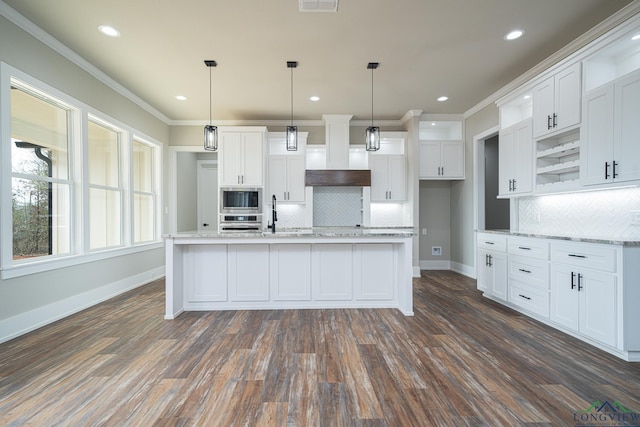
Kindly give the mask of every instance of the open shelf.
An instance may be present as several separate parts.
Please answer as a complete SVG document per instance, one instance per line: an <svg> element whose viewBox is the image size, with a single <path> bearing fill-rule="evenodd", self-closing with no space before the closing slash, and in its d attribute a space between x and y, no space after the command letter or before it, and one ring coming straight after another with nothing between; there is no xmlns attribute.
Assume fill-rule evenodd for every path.
<svg viewBox="0 0 640 427"><path fill-rule="evenodd" d="M547 193L566 191L579 185L580 163L580 134L579 127L563 134L552 137L539 140L536 143L536 192Z"/></svg>
<svg viewBox="0 0 640 427"><path fill-rule="evenodd" d="M579 160L572 160L561 163L558 163L551 165L543 167L539 167L537 170L537 174L561 174L579 171Z"/></svg>

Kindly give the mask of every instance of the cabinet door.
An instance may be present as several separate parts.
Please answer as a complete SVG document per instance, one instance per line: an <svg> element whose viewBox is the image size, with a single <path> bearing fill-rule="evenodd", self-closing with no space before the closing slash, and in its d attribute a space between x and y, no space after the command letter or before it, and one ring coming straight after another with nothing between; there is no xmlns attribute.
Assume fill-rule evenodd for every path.
<svg viewBox="0 0 640 427"><path fill-rule="evenodd" d="M507 301L507 272L508 274L507 255L504 253L494 253L496 252L490 254L490 267L492 271L492 284L491 291L494 296Z"/></svg>
<svg viewBox="0 0 640 427"><path fill-rule="evenodd" d="M447 141L442 142L441 155L442 176L449 178L464 178L464 143L461 141Z"/></svg>
<svg viewBox="0 0 640 427"><path fill-rule="evenodd" d="M243 166L242 171L242 180L241 184L252 186L259 186L263 185L263 133L253 132L242 133L243 145L242 162Z"/></svg>
<svg viewBox="0 0 640 427"><path fill-rule="evenodd" d="M610 274L586 271L580 271L578 277L580 289L579 288L580 310L580 332L596 340L612 346L616 346L616 288L615 277Z"/></svg>
<svg viewBox="0 0 640 427"><path fill-rule="evenodd" d="M579 295L577 292L577 278L573 269L569 266L552 264L551 269L550 296L550 319L555 322L578 332L579 328Z"/></svg>
<svg viewBox="0 0 640 427"><path fill-rule="evenodd" d="M489 267L489 260L488 258L489 252L485 250L478 250L477 273L477 289L484 292L488 291L491 281L491 270Z"/></svg>
<svg viewBox="0 0 640 427"><path fill-rule="evenodd" d="M291 156L287 158L287 200L293 202L305 202L305 160L304 156Z"/></svg>
<svg viewBox="0 0 640 427"><path fill-rule="evenodd" d="M533 189L533 175L534 153L531 124L531 120L526 120L514 126L514 130L512 167L512 174L515 181L512 186L512 193L519 194L530 193Z"/></svg>
<svg viewBox="0 0 640 427"><path fill-rule="evenodd" d="M555 77L555 106L556 122L553 130L559 130L580 123L581 107L581 95L582 91L581 78L581 64L577 63L572 66L558 73Z"/></svg>
<svg viewBox="0 0 640 427"><path fill-rule="evenodd" d="M552 124L554 109L554 78L550 77L535 87L533 91L533 132L535 138L546 134L552 131Z"/></svg>
<svg viewBox="0 0 640 427"><path fill-rule="evenodd" d="M265 244L250 244L248 245L229 245L227 263L230 297L231 301L269 301L269 245Z"/></svg>
<svg viewBox="0 0 640 427"><path fill-rule="evenodd" d="M278 201L282 201L286 200L287 186L287 158L283 155L275 155L269 157L268 173L269 179L269 185L268 196L275 195Z"/></svg>
<svg viewBox="0 0 640 427"><path fill-rule="evenodd" d="M242 159L242 134L237 132L228 132L220 134L220 155L221 159L220 164L220 169L221 173L220 182L220 186L235 186L241 183L242 167L241 163Z"/></svg>
<svg viewBox="0 0 640 427"><path fill-rule="evenodd" d="M514 132L514 126L500 131L499 136L499 196L510 196L512 186L511 183L514 177L513 171L514 167L513 158L515 157L514 150L515 139Z"/></svg>
<svg viewBox="0 0 640 427"><path fill-rule="evenodd" d="M640 72L636 72L616 83L615 89L615 112L614 159L617 163L615 181L623 181L640 180Z"/></svg>
<svg viewBox="0 0 640 427"><path fill-rule="evenodd" d="M440 178L439 174L441 163L441 143L436 141L437 142L420 142L420 147L419 174L420 178Z"/></svg>
<svg viewBox="0 0 640 427"><path fill-rule="evenodd" d="M389 201L402 201L406 200L406 176L405 155L387 155L388 167L388 181Z"/></svg>
<svg viewBox="0 0 640 427"><path fill-rule="evenodd" d="M371 170L371 184L370 197L372 202L388 201L388 197L389 165L388 160L386 155L371 155L369 159Z"/></svg>
<svg viewBox="0 0 640 427"><path fill-rule="evenodd" d="M216 302L227 301L228 297L227 292L227 247L224 245L186 245L184 249L184 277L187 301L191 303L208 302Z"/></svg>
<svg viewBox="0 0 640 427"><path fill-rule="evenodd" d="M307 301L311 300L311 244L273 244L270 248L270 261L271 265L270 274L271 289L273 290L273 301Z"/></svg>
<svg viewBox="0 0 640 427"><path fill-rule="evenodd" d="M312 246L312 265L318 267L312 270L312 291L313 299L319 301L349 301L353 299L353 245L349 244L316 244Z"/></svg>
<svg viewBox="0 0 640 427"><path fill-rule="evenodd" d="M614 122L614 90L612 85L608 85L602 88L594 90L585 95L583 108L584 112L584 119L581 130L582 145L580 149L580 172L582 185L600 184L612 180L612 162L614 157L613 148Z"/></svg>

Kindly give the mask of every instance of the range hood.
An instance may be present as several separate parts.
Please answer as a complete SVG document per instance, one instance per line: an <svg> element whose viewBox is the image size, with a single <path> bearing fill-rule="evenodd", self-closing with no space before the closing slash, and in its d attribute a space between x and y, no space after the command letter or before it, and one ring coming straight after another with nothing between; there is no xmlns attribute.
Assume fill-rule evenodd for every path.
<svg viewBox="0 0 640 427"><path fill-rule="evenodd" d="M326 169L311 169L306 171L305 180L305 186L371 186L371 170L349 169L349 125L352 115L323 115L323 119L325 123L326 153Z"/></svg>

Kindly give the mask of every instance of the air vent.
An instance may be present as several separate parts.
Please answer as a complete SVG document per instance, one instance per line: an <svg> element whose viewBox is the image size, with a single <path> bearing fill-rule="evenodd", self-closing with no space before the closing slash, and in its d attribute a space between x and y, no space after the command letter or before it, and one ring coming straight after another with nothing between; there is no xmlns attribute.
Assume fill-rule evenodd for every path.
<svg viewBox="0 0 640 427"><path fill-rule="evenodd" d="M337 12L338 0L299 0L299 12Z"/></svg>

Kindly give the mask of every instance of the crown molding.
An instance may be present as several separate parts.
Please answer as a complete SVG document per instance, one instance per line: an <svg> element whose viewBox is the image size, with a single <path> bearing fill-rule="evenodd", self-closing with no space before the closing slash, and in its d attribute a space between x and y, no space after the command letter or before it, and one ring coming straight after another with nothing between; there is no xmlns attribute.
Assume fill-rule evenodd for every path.
<svg viewBox="0 0 640 427"><path fill-rule="evenodd" d="M592 28L539 63L468 110L462 114L465 119L494 103L558 63L567 59L589 45L608 32L640 13L640 0L634 0L634 1Z"/></svg>
<svg viewBox="0 0 640 427"><path fill-rule="evenodd" d="M212 123L217 126L287 126L291 124L291 120L217 120L213 119ZM209 120L173 120L168 123L171 126L204 126L209 124ZM325 120L295 120L294 125L301 127L325 127ZM400 127L404 125L403 120L375 120L376 126ZM348 122L351 127L362 126L370 126L371 120L352 120Z"/></svg>
<svg viewBox="0 0 640 427"><path fill-rule="evenodd" d="M168 125L172 121L165 115L106 74L59 41L2 1L0 0L0 14L32 36L40 41L109 87L119 94L128 99L161 121Z"/></svg>

